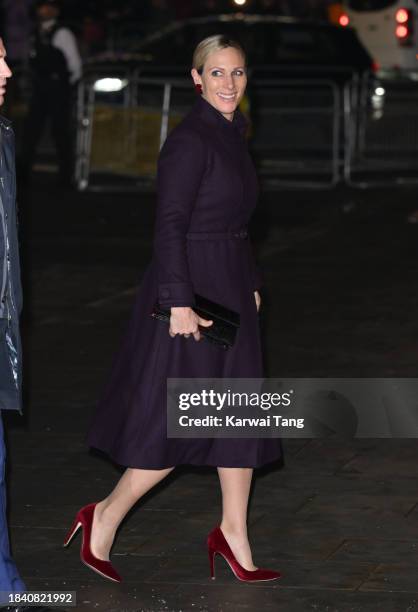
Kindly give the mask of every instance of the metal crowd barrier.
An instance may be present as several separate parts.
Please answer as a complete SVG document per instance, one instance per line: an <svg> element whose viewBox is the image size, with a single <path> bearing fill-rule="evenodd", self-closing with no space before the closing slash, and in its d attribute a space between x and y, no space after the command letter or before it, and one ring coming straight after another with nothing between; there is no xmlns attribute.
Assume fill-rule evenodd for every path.
<svg viewBox="0 0 418 612"><path fill-rule="evenodd" d="M344 152L344 181L351 186L361 188L377 186L418 184L418 71L402 71L384 75L367 74L360 80L352 80L346 86L344 92L345 143Z"/></svg>
<svg viewBox="0 0 418 612"><path fill-rule="evenodd" d="M391 74L366 74L361 78L353 71L343 87L326 78L307 79L303 78L251 79L242 108L250 120L249 145L262 185L268 188L332 188L340 182L358 188L391 185L418 184L418 71L399 71ZM114 79L119 79L120 91L96 92L98 81L109 77L109 65L105 64L80 81L77 94L76 122L75 181L80 190L125 190L153 189L158 153L168 133L183 117L194 103L196 95L189 79L144 77L138 69L127 68L125 64L113 65L111 73ZM27 105L26 72L16 69L7 98L5 113L13 119L19 150L23 135L22 127ZM55 153L47 134L40 146L40 156L46 151L53 162Z"/></svg>
<svg viewBox="0 0 418 612"><path fill-rule="evenodd" d="M327 79L281 79L279 80L256 80L252 82L249 91L251 114L253 126L250 149L257 166L259 176L264 185L274 188L296 187L315 188L331 188L339 182L339 163L338 158L341 138L340 121L340 92L336 84Z"/></svg>
<svg viewBox="0 0 418 612"><path fill-rule="evenodd" d="M77 112L76 182L80 190L133 190L152 187L155 178L158 153L168 133L184 116L193 104L196 94L189 80L148 78L135 74L131 75L115 73L114 77L122 88L116 92L98 92L97 87L102 75L96 74L85 78L79 85ZM340 165L342 110L340 90L331 80L321 79L252 80L243 109L250 119L249 146L263 185L274 188L292 187L319 188L332 188L340 181Z"/></svg>

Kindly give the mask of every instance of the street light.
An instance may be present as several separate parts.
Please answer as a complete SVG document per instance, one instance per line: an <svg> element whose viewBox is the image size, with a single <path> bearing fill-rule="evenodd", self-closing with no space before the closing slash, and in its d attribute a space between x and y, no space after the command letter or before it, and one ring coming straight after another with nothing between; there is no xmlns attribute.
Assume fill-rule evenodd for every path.
<svg viewBox="0 0 418 612"><path fill-rule="evenodd" d="M102 93L111 93L120 91L128 85L128 81L125 79L106 77L107 78L102 78L95 81L94 86L94 91Z"/></svg>

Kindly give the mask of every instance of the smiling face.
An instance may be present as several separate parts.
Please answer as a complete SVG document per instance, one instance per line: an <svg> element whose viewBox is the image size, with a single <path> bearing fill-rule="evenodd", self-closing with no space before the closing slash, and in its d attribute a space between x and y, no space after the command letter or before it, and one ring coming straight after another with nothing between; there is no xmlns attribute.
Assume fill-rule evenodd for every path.
<svg viewBox="0 0 418 612"><path fill-rule="evenodd" d="M6 57L6 53L2 39L0 37L0 107L4 102L4 98L6 90L7 79L11 77L12 73L6 62L5 57Z"/></svg>
<svg viewBox="0 0 418 612"><path fill-rule="evenodd" d="M242 98L244 94L247 82L247 77L245 64L245 60L241 52L233 47L226 47L226 48L210 53L205 62L201 75L194 67L191 72L195 84L201 85L203 98L211 104L229 120L233 119L234 112Z"/></svg>

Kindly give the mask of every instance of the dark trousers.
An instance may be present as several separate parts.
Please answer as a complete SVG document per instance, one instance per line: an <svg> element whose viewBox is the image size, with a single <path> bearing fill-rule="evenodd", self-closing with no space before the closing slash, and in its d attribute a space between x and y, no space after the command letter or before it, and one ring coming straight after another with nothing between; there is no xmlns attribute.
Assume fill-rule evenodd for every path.
<svg viewBox="0 0 418 612"><path fill-rule="evenodd" d="M4 443L4 439L2 419L0 409L0 591L20 592L26 590L25 585L20 577L15 564L10 553L8 529L6 514L6 493L5 474L6 452ZM1 602L2 606L6 602Z"/></svg>
<svg viewBox="0 0 418 612"><path fill-rule="evenodd" d="M72 141L70 127L72 94L70 86L66 83L52 81L42 81L34 85L33 92L25 125L22 155L22 163L25 174L28 175L32 167L38 146L48 121L51 123L52 136L56 150L60 179L67 182L72 178Z"/></svg>

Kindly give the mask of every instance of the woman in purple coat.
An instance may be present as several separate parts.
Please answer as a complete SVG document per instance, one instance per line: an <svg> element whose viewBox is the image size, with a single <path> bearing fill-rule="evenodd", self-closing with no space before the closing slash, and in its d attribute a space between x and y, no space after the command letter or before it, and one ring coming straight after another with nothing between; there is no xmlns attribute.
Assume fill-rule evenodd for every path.
<svg viewBox="0 0 418 612"><path fill-rule="evenodd" d="M201 94L191 111L169 135L159 155L157 182L158 201L153 258L145 273L126 334L88 435L89 444L107 453L113 460L127 468L114 490L104 500L81 508L65 541L66 546L79 528L83 528L82 560L104 576L117 581L122 580L109 561L109 553L119 524L136 501L180 464L217 466L222 492L222 521L209 535L207 541L212 578L214 557L217 552L227 560L237 578L248 581L271 580L280 577L279 572L257 568L253 563L247 535L247 508L253 469L277 460L281 455L281 444L279 439L166 438L166 378L257 378L263 376L258 315L260 280L246 228L258 196L257 178L245 143L246 120L238 108L247 84L245 53L239 44L220 34L203 40L195 50L191 75ZM225 352L201 337L199 327L213 324L201 318L193 311L195 292L240 313L240 325L234 345ZM170 326L149 316L156 301L171 312Z"/></svg>

